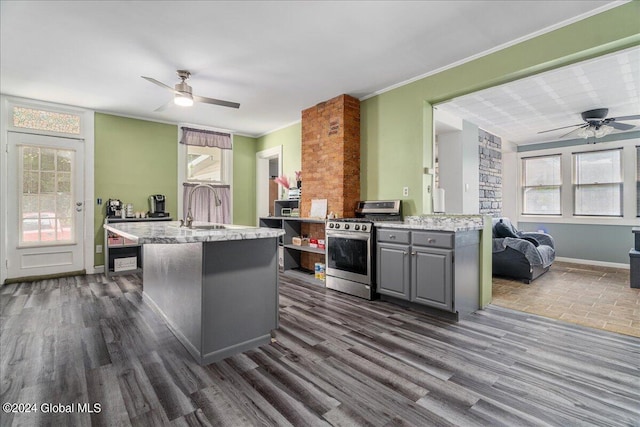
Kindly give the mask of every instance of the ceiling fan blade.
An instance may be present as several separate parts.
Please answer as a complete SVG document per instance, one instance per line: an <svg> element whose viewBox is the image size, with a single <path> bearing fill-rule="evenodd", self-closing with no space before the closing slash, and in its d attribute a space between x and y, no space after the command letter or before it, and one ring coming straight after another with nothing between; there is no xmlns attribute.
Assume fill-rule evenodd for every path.
<svg viewBox="0 0 640 427"><path fill-rule="evenodd" d="M155 79L149 77L141 76L144 79L159 86L163 88L165 88L175 94L176 93L180 93L173 88Z"/></svg>
<svg viewBox="0 0 640 427"><path fill-rule="evenodd" d="M154 112L160 112L164 111L169 107L174 104L174 101L172 100L162 105L161 106L154 110Z"/></svg>
<svg viewBox="0 0 640 427"><path fill-rule="evenodd" d="M193 97L194 101L204 103L223 106L238 109L241 105L238 103L210 98L193 95Z"/></svg>
<svg viewBox="0 0 640 427"><path fill-rule="evenodd" d="M635 128L635 126L630 124L621 123L613 122L615 121L611 121L606 124L606 125L610 126L616 129L625 131L628 130Z"/></svg>
<svg viewBox="0 0 640 427"><path fill-rule="evenodd" d="M583 126L582 122L581 124L579 124L568 126L552 129L538 132L538 134L540 134L554 131L568 128L578 126Z"/></svg>
<svg viewBox="0 0 640 427"><path fill-rule="evenodd" d="M559 138L563 138L573 133L578 131L580 129L585 128L590 126L587 124L585 124L581 126L575 129L574 129L567 133L559 137Z"/></svg>
<svg viewBox="0 0 640 427"><path fill-rule="evenodd" d="M612 120L618 121L635 120L640 120L640 115L632 115L628 116L624 116L612 118Z"/></svg>

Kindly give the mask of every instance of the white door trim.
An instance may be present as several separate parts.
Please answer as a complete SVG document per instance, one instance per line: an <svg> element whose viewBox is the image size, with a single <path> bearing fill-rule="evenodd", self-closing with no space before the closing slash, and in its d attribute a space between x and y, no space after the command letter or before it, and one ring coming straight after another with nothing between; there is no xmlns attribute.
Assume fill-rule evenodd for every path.
<svg viewBox="0 0 640 427"><path fill-rule="evenodd" d="M263 216L268 216L269 209L268 202L269 193L268 188L269 180L263 172L269 170L269 160L274 159L278 159L278 176L281 176L283 167L282 162L283 150L283 146L279 145L256 153L256 225L259 225L259 218Z"/></svg>
<svg viewBox="0 0 640 427"><path fill-rule="evenodd" d="M94 216L95 209L94 202L94 153L95 149L94 122L94 111L76 107L29 99L0 95L0 102L0 231L0 285L7 279L7 240L6 235L7 225L7 205L6 201L8 196L7 178L7 158L8 132L10 128L9 118L11 105L17 104L47 109L51 111L75 112L82 115L82 134L77 138L84 139L84 176L85 180L84 203L85 208L84 235L84 268L88 274L101 272L94 267L94 247L95 243ZM43 134L48 132L37 132ZM55 134L51 136L61 136Z"/></svg>

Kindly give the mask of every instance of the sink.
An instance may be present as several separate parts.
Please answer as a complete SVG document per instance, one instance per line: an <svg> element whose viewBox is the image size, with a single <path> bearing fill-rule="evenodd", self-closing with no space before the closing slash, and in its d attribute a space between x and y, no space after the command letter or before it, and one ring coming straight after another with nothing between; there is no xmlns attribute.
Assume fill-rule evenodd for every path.
<svg viewBox="0 0 640 427"><path fill-rule="evenodd" d="M191 227L191 229L204 230L209 230L226 229L227 227L223 225L217 224L208 224L204 225L195 225Z"/></svg>
<svg viewBox="0 0 640 427"><path fill-rule="evenodd" d="M173 228L179 229L185 231L193 231L220 230L235 230L244 229L257 228L252 226L239 225L229 224L223 224L202 223L198 224L194 224L191 228L185 227L181 227L176 224L168 225L168 227Z"/></svg>

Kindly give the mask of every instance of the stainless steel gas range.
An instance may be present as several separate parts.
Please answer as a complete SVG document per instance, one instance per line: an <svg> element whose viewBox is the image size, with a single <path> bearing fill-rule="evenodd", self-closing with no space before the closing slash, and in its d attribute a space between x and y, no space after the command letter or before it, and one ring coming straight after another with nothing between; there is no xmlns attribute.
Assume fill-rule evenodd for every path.
<svg viewBox="0 0 640 427"><path fill-rule="evenodd" d="M332 219L327 222L325 231L326 249L326 287L332 289L370 300L375 297L375 261L376 253L375 244L374 221L402 221L402 215L401 200L392 201L362 201L358 203L355 218Z"/></svg>

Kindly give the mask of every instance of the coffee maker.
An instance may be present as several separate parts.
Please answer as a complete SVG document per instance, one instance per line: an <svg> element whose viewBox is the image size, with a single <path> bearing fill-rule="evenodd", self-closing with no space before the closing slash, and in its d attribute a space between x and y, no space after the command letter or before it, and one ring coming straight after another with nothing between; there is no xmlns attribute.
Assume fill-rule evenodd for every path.
<svg viewBox="0 0 640 427"><path fill-rule="evenodd" d="M169 213L165 211L165 204L166 200L164 195L157 194L149 196L149 217L153 218L157 218L168 217Z"/></svg>
<svg viewBox="0 0 640 427"><path fill-rule="evenodd" d="M106 211L107 217L114 218L120 218L122 214L122 203L120 200L116 199L108 199L106 206Z"/></svg>

